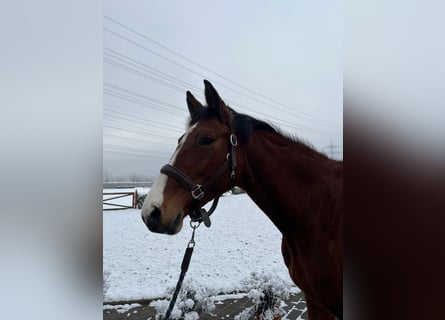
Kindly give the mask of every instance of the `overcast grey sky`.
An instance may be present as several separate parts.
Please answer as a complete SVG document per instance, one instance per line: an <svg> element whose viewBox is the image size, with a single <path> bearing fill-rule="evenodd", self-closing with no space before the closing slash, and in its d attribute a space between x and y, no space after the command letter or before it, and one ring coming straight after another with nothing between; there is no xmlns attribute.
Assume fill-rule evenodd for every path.
<svg viewBox="0 0 445 320"><path fill-rule="evenodd" d="M273 123L285 131L311 142L317 150L329 153L328 144L333 143L336 158L342 158L343 144L342 67L342 10L340 1L315 2L301 1L262 2L254 1L141 1L108 1L104 2L103 38L104 54L104 170L117 174L133 172L156 176L161 166L168 161L175 148L177 139L184 132L187 114L185 94L188 89L203 102L203 78L210 80L224 101L236 110Z"/></svg>

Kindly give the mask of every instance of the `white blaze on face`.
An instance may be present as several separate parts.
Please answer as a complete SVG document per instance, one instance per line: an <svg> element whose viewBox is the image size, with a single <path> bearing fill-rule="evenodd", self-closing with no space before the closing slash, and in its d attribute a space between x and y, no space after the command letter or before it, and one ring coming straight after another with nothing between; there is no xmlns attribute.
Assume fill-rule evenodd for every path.
<svg viewBox="0 0 445 320"><path fill-rule="evenodd" d="M156 179L145 200L141 212L142 216L149 217L154 208L159 208L163 205L164 196L163 196L168 176L162 173L161 173L159 177ZM169 162L170 165L174 166L176 159L177 155L180 151L184 143L187 139L189 134L193 131L197 124L196 124L188 129L180 141L176 149Z"/></svg>

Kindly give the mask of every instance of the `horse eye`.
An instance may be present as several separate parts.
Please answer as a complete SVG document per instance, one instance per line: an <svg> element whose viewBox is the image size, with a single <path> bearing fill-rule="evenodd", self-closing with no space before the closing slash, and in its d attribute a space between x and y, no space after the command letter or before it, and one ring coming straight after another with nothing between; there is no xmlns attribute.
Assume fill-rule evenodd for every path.
<svg viewBox="0 0 445 320"><path fill-rule="evenodd" d="M198 142L201 145L210 145L215 141L214 139L207 136L203 136L205 137L201 137Z"/></svg>

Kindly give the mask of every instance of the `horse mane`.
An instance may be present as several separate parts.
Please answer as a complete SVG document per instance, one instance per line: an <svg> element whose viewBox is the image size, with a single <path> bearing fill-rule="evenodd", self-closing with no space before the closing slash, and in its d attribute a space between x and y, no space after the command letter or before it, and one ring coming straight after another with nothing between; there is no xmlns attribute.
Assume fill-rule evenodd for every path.
<svg viewBox="0 0 445 320"><path fill-rule="evenodd" d="M239 113L232 111L234 115L234 130L236 133L238 138L242 144L246 144L249 140L253 132L253 131L260 130L279 134L279 129L274 126L273 125L261 120L259 120L248 115Z"/></svg>
<svg viewBox="0 0 445 320"><path fill-rule="evenodd" d="M244 144L247 143L254 130L263 130L276 133L280 131L275 127L268 123L254 118L248 115L236 112L236 111L229 107L229 109L233 115L233 123L234 129L240 142ZM190 127L197 123L198 121L207 119L216 118L222 121L220 117L215 108L204 107L197 112L192 115L189 120L188 125Z"/></svg>
<svg viewBox="0 0 445 320"><path fill-rule="evenodd" d="M303 140L295 135L291 135L283 132L276 126L265 121L259 120L249 115L237 112L229 107L229 109L233 115L233 121L234 131L236 132L238 140L243 144L247 144L253 132L257 130L260 130L274 133L282 137L292 143L294 143L312 150L327 158L326 155L317 151L312 144L307 141ZM222 121L215 108L203 107L189 119L188 126L191 127L199 121L205 119L217 118Z"/></svg>

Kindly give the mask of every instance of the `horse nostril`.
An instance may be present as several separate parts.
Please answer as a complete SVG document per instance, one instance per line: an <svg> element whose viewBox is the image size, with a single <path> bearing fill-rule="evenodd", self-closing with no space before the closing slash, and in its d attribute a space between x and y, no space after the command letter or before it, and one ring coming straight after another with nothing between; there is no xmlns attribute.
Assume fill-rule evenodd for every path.
<svg viewBox="0 0 445 320"><path fill-rule="evenodd" d="M155 229L158 227L161 220L161 212L159 208L155 207L154 209L148 217L144 221L150 230Z"/></svg>

